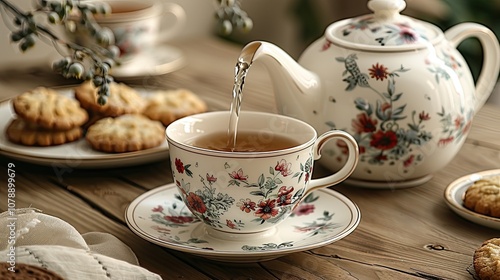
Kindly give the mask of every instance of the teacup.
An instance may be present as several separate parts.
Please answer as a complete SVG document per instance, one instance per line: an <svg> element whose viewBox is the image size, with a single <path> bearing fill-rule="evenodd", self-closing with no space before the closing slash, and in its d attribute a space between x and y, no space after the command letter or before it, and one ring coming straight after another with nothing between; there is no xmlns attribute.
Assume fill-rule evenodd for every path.
<svg viewBox="0 0 500 280"><path fill-rule="evenodd" d="M166 128L166 136L169 146L171 166L173 177L183 200L194 216L203 221L208 234L237 236L241 233L263 233L270 234L276 230L276 226L290 215L301 200L314 190L338 184L347 178L354 170L358 161L358 146L353 137L343 131L333 130L325 133L318 137L314 128L305 122L281 115L258 112L242 111L239 118L237 140L240 134L245 135L246 143L241 145L243 150L229 151L226 146L221 149L217 148L222 134L226 140L230 114L226 111L199 114L183 118L172 123ZM315 160L319 159L321 148L330 140L345 142L348 159L343 167L332 175L312 180L313 165ZM285 142L284 146L276 142Z"/></svg>
<svg viewBox="0 0 500 280"><path fill-rule="evenodd" d="M170 39L181 30L184 25L186 18L185 10L178 4L163 1L153 0L106 0L102 1L110 6L111 13L103 15L99 14L95 16L95 21L102 27L107 27L113 32L115 39L115 45L119 48L120 52L119 60L122 64L130 62L144 54L152 51L155 46ZM91 44L88 35L82 35L77 33L75 37L76 41L84 46ZM88 3L91 4L96 0L89 0Z"/></svg>

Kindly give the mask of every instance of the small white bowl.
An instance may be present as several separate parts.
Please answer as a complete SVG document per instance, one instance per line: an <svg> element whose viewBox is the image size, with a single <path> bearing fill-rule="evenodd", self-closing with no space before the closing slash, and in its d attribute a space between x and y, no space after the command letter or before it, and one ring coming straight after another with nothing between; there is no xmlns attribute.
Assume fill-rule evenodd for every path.
<svg viewBox="0 0 500 280"><path fill-rule="evenodd" d="M445 200L448 205L455 213L468 220L484 226L500 230L500 218L497 218L481 214L475 212L466 208L463 203L463 199L466 191L475 181L495 176L500 176L500 169L496 169L492 170L484 171L467 175L459 178L449 184L444 193Z"/></svg>

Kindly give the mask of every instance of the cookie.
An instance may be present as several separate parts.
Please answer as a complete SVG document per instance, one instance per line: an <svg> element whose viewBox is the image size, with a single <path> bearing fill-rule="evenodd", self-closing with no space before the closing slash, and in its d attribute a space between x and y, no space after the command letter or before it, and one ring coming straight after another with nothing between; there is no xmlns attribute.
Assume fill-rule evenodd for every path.
<svg viewBox="0 0 500 280"><path fill-rule="evenodd" d="M195 114L205 112L207 109L205 102L192 92L185 89L177 89L179 90L159 91L152 94L147 100L147 105L143 114L151 119L161 121L166 126L178 119L183 117Z"/></svg>
<svg viewBox="0 0 500 280"><path fill-rule="evenodd" d="M473 183L466 191L464 195L463 202L465 207L477 213L493 217L500 218L500 176L496 176L479 180Z"/></svg>
<svg viewBox="0 0 500 280"><path fill-rule="evenodd" d="M8 140L14 143L29 146L52 146L59 145L75 141L81 138L83 134L82 127L76 127L66 130L57 130L47 129L25 121L24 119L16 118L11 121L5 130Z"/></svg>
<svg viewBox="0 0 500 280"><path fill-rule="evenodd" d="M87 129L86 139L93 149L100 151L112 153L130 152L152 148L158 146L164 142L164 127L160 122L151 120L143 115L135 114L127 114L115 118L109 117L99 120Z"/></svg>
<svg viewBox="0 0 500 280"><path fill-rule="evenodd" d="M103 116L110 117L119 116L125 114L136 114L140 113L144 110L146 103L136 90L122 83L111 82L110 87L110 94L105 105L99 105L97 102L97 90L93 85L91 81L86 81L74 89L75 93L75 98L80 102L82 107L90 111L98 113Z"/></svg>
<svg viewBox="0 0 500 280"><path fill-rule="evenodd" d="M474 268L476 273L481 280L500 280L500 238L492 238L482 243L482 245L474 252L473 261Z"/></svg>
<svg viewBox="0 0 500 280"><path fill-rule="evenodd" d="M12 102L13 108L16 114L27 122L34 124L47 129L66 130L79 126L86 122L88 118L87 112L82 108L80 106L79 102L73 99L57 93L56 91L43 87L39 87L24 93L14 98Z"/></svg>

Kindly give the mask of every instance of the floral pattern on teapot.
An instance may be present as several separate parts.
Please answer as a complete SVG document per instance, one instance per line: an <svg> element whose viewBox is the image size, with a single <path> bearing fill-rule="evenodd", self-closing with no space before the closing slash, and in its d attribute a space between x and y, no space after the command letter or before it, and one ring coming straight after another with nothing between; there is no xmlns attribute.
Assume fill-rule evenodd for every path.
<svg viewBox="0 0 500 280"><path fill-rule="evenodd" d="M300 163L300 170L292 172L292 164L283 159L277 162L275 166L270 166L268 174L262 174L258 177L256 183L252 181L242 168L231 170L231 166L226 163L224 167L230 178L226 187L231 188L243 188L249 190L248 197L239 201L225 193L218 192L216 183L218 178L212 174L207 174L203 178L200 174L200 182L203 186L203 190L190 191L191 183L183 180L175 180L177 186L180 190L187 206L199 219L214 227L240 230L245 227L245 223L237 219L221 221L221 216L232 207L238 207L242 212L255 217L251 222L260 223L277 223L290 213L304 195L305 187L295 191L293 186L288 186L283 184L284 177L296 178L297 182L306 185L311 178L313 167L313 158L311 154L304 163ZM177 173L193 177L192 167L197 168L199 163L191 164L185 164L177 157L174 161ZM208 207L212 210L207 211Z"/></svg>
<svg viewBox="0 0 500 280"><path fill-rule="evenodd" d="M423 157L417 148L426 144L434 138L438 139L438 147L444 147L455 141L461 141L470 128L473 112L472 108L466 112L463 108L459 114L452 115L443 108L434 116L424 110L418 112L414 110L407 112L406 108L407 104L400 101L405 92L398 92L395 81L402 75L411 75L411 69L405 68L402 64L399 69L391 70L380 63L373 64L371 68L367 69L368 74L358 67L356 54L350 54L346 57L336 57L337 61L344 64L345 69L342 81L347 84L346 92L352 91L358 86L372 92L378 96L376 103L370 103L361 97L356 98L353 105L359 113L351 121L351 132L359 145L360 161L376 165L393 164L400 161L404 168L420 162ZM435 117L438 118L442 127L441 134L437 135L426 129L426 122ZM343 161L346 154L346 148L344 143L340 141L336 143L344 156L339 156L338 160ZM373 83L387 83L386 91L377 90ZM441 71L435 71L437 82L440 78L449 79ZM326 124L333 129L337 129L333 121L328 121ZM431 72L437 68L428 68Z"/></svg>
<svg viewBox="0 0 500 280"><path fill-rule="evenodd" d="M428 40L425 32L415 29L412 24L405 22L396 22L388 24L384 24L380 25L371 14L370 16L365 17L352 21L342 28L342 36L346 37L359 35L358 33L370 32L371 34L367 38L373 38L376 42L367 42L383 46L390 45L397 46L413 44L421 39Z"/></svg>

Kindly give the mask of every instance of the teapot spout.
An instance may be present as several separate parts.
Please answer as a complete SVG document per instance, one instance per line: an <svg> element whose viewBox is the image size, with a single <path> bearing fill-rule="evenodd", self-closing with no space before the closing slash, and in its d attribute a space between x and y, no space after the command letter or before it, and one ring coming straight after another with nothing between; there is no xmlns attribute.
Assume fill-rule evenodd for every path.
<svg viewBox="0 0 500 280"><path fill-rule="evenodd" d="M314 117L320 114L312 109L320 104L321 92L321 85L318 75L304 68L296 62L293 58L280 48L270 42L255 41L246 45L242 50L239 57L239 62L243 62L249 65L256 61L261 61L269 72L273 85L277 106L278 112L282 114L301 119L307 122L313 122Z"/></svg>

